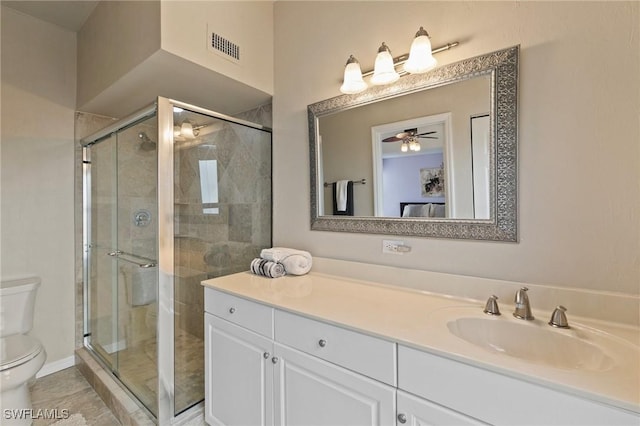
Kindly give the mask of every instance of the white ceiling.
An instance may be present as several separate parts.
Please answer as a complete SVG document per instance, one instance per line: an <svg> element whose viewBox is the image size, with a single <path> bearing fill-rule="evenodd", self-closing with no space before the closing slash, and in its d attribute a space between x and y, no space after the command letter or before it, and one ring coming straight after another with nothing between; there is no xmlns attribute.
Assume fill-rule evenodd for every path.
<svg viewBox="0 0 640 426"><path fill-rule="evenodd" d="M91 0L65 1L8 1L2 0L2 5L6 6L47 22L54 24L77 33L99 2Z"/></svg>

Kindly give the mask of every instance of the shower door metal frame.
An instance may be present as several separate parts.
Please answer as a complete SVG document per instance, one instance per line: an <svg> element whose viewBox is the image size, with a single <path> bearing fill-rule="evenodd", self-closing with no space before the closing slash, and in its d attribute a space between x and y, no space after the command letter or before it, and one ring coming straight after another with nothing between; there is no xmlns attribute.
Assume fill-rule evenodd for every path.
<svg viewBox="0 0 640 426"><path fill-rule="evenodd" d="M158 221L158 304L157 327L158 385L157 391L158 405L157 421L159 425L169 425L175 417L175 392L174 285L174 214L174 123L173 116L174 108L180 108L226 121L271 133L271 128L168 98L158 97L156 102L81 140L83 148L83 215L84 311L84 345L92 351L88 337L90 332L87 308L89 302L90 232L91 199L90 188L91 176L89 147L100 140L146 117L156 114L158 129L157 189ZM149 410L134 396L140 406L151 414ZM128 393L132 394L122 383L121 385Z"/></svg>
<svg viewBox="0 0 640 426"><path fill-rule="evenodd" d="M157 186L158 224L158 304L157 327L158 387L157 391L158 403L158 425L168 425L175 414L175 370L174 305L174 161L173 147L174 143L173 126L173 106L168 99L160 97L157 100L158 136L157 148L158 152L158 182Z"/></svg>

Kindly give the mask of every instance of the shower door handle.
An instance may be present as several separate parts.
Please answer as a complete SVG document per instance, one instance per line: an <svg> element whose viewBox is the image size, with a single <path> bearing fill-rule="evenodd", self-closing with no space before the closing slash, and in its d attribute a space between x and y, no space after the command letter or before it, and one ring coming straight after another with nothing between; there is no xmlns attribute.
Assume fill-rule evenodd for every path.
<svg viewBox="0 0 640 426"><path fill-rule="evenodd" d="M154 260L135 255L134 254L126 253L120 250L115 251L106 253L107 255L112 257L116 257L121 260L137 265L141 268L151 268L157 266L157 264ZM122 256L127 256L140 259L146 260L146 262L139 262L135 260L130 259Z"/></svg>

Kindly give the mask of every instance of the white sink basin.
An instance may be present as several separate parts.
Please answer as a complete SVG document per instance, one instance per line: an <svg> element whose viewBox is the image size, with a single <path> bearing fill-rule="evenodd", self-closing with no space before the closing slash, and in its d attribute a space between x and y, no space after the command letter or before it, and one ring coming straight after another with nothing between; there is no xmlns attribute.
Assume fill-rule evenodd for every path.
<svg viewBox="0 0 640 426"><path fill-rule="evenodd" d="M613 367L615 361L598 346L584 339L585 333L581 332L581 337L571 330L562 330L554 329L540 321L525 321L508 318L494 317L490 318L470 317L464 317L446 322L450 333L472 344L489 351L499 353L527 361L562 369L571 369L593 371L604 371Z"/></svg>

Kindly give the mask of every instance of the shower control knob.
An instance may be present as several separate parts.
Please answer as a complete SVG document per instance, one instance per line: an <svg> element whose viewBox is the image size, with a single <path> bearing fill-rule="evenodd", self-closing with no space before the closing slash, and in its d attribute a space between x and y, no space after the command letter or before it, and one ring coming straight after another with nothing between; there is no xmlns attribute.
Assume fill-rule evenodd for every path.
<svg viewBox="0 0 640 426"><path fill-rule="evenodd" d="M270 357L270 353L266 352L264 352L263 355L264 359L268 359Z"/></svg>
<svg viewBox="0 0 640 426"><path fill-rule="evenodd" d="M397 417L398 421L403 424L406 423L407 419L406 415L402 413L399 413Z"/></svg>
<svg viewBox="0 0 640 426"><path fill-rule="evenodd" d="M272 359L272 363L275 364L277 364L279 360L279 358L277 357L273 357Z"/></svg>
<svg viewBox="0 0 640 426"><path fill-rule="evenodd" d="M232 307L229 309L229 313L231 314L235 313L236 309L237 308Z"/></svg>

